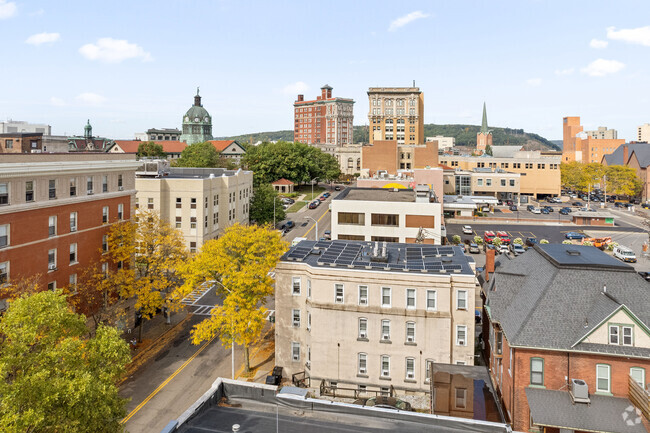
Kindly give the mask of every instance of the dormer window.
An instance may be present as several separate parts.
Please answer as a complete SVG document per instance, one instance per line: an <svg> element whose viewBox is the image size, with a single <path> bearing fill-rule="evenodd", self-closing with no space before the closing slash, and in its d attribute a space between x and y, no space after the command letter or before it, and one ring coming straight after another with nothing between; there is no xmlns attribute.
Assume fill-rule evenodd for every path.
<svg viewBox="0 0 650 433"><path fill-rule="evenodd" d="M610 324L609 327L609 344L631 346L633 345L633 327L631 326Z"/></svg>

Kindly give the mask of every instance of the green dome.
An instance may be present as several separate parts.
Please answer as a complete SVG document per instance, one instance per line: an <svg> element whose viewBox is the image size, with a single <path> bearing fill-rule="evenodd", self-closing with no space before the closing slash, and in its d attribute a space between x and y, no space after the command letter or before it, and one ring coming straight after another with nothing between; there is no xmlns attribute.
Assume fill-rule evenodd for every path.
<svg viewBox="0 0 650 433"><path fill-rule="evenodd" d="M200 122L205 122L205 118L210 116L206 109L201 106L192 105L190 108L186 113L184 117L189 118L190 123L191 122L195 121L193 120L198 117Z"/></svg>

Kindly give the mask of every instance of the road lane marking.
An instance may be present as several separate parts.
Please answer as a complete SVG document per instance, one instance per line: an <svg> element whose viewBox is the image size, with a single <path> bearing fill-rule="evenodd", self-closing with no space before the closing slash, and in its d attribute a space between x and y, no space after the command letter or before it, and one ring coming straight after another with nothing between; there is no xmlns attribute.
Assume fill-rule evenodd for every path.
<svg viewBox="0 0 650 433"><path fill-rule="evenodd" d="M304 237L306 238L307 236L316 225L317 224L313 224L305 234ZM327 211L325 211L317 221L318 222L329 212ZM316 238L317 238L318 238L318 234L317 233Z"/></svg>
<svg viewBox="0 0 650 433"><path fill-rule="evenodd" d="M127 422L145 405L176 376L194 359L217 337L215 336L208 341L202 346L186 361L171 375L154 390L151 394L123 419L119 423L123 425Z"/></svg>

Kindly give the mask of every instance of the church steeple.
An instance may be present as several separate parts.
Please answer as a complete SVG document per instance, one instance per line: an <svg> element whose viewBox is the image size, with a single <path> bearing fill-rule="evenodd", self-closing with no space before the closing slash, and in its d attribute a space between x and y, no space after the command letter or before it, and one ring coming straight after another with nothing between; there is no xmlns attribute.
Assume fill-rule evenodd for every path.
<svg viewBox="0 0 650 433"><path fill-rule="evenodd" d="M194 106L196 106L200 107L201 105L201 98L199 94L199 87L197 87L197 92L194 98Z"/></svg>
<svg viewBox="0 0 650 433"><path fill-rule="evenodd" d="M482 123L480 131L480 133L486 134L489 132L488 129L487 118L486 109L486 105L484 101L483 112Z"/></svg>

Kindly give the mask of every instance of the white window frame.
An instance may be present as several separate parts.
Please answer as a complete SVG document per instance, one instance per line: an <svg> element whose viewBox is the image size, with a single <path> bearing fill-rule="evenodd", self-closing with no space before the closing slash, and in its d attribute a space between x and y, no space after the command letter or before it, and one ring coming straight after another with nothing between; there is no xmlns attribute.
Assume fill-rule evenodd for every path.
<svg viewBox="0 0 650 433"><path fill-rule="evenodd" d="M466 290L457 290L456 295L456 308L459 310L467 310L468 308L468 291ZM462 307L461 305L461 301L463 301L464 305ZM463 294L463 297L461 297L461 294Z"/></svg>
<svg viewBox="0 0 650 433"><path fill-rule="evenodd" d="M301 277L297 276L293 276L295 277L292 277L292 295L295 296L299 296L301 293Z"/></svg>
<svg viewBox="0 0 650 433"><path fill-rule="evenodd" d="M344 300L344 293L345 295L344 288L344 284L338 283L337 282L334 286L335 290L335 303L343 304ZM339 288L340 290L340 296L339 293Z"/></svg>
<svg viewBox="0 0 650 433"><path fill-rule="evenodd" d="M4 262L0 262L0 285L9 282L9 278L10 274L9 273L10 267L10 263L11 262L8 261Z"/></svg>
<svg viewBox="0 0 650 433"><path fill-rule="evenodd" d="M411 357L407 357L406 359L405 357L405 379L408 380L414 380L415 378L415 358ZM408 364L410 363L411 365Z"/></svg>
<svg viewBox="0 0 650 433"><path fill-rule="evenodd" d="M620 344L620 329L618 325L609 325L608 332L608 340L609 344L613 344L617 345ZM615 337L616 342L612 341L612 337ZM611 330L615 330L614 334Z"/></svg>
<svg viewBox="0 0 650 433"><path fill-rule="evenodd" d="M631 367L630 370L630 375L634 381L635 380L644 390L646 385L645 376L645 368L641 367ZM633 376L633 372L637 372L641 374L640 375L641 381L640 382Z"/></svg>
<svg viewBox="0 0 650 433"><path fill-rule="evenodd" d="M407 288L406 291L406 309L416 309L416 298L417 296L416 289L412 288ZM409 305L409 300L413 300L413 305ZM408 296L411 295L412 293L412 296Z"/></svg>
<svg viewBox="0 0 650 433"><path fill-rule="evenodd" d="M366 375L368 371L367 366L367 353L358 353L358 361L357 365L358 369L358 374L362 375Z"/></svg>
<svg viewBox="0 0 650 433"><path fill-rule="evenodd" d="M455 408L460 409L465 409L467 405L467 389L461 388L455 388L454 399L454 404ZM460 395L459 397L459 393L460 391Z"/></svg>
<svg viewBox="0 0 650 433"><path fill-rule="evenodd" d="M70 215L70 232L76 232L78 228L78 213L76 212L71 212Z"/></svg>
<svg viewBox="0 0 650 433"><path fill-rule="evenodd" d="M103 262L102 265L102 272L104 276L104 278L106 278L108 277L109 267L107 262Z"/></svg>
<svg viewBox="0 0 650 433"><path fill-rule="evenodd" d="M53 249L48 250L48 273L57 269L57 249L55 248ZM50 262L50 255L53 251L53 262Z"/></svg>
<svg viewBox="0 0 650 433"><path fill-rule="evenodd" d="M363 317L358 319L358 338L368 338L368 319Z"/></svg>
<svg viewBox="0 0 650 433"><path fill-rule="evenodd" d="M456 345L459 346L468 346L467 341L468 337L467 332L467 326L465 325L456 325ZM464 339L461 339L459 333L462 330L464 333Z"/></svg>
<svg viewBox="0 0 650 433"><path fill-rule="evenodd" d="M77 292L77 274L75 273L69 275L69 287L72 294L76 294Z"/></svg>
<svg viewBox="0 0 650 433"><path fill-rule="evenodd" d="M621 345L627 346L631 346L634 344L634 340L633 335L634 334L632 326L628 326L622 325L620 334L621 338ZM626 336L626 330L630 330L630 334ZM629 338L629 343L626 343L626 338Z"/></svg>
<svg viewBox="0 0 650 433"><path fill-rule="evenodd" d="M58 235L57 234L57 216L55 215L53 216L49 216L48 219L48 234L50 237ZM53 232L51 229L53 226Z"/></svg>
<svg viewBox="0 0 650 433"><path fill-rule="evenodd" d="M78 262L78 248L77 243L71 243L69 247L70 256L72 256L74 253L74 260L70 260L70 265L77 264Z"/></svg>
<svg viewBox="0 0 650 433"><path fill-rule="evenodd" d="M120 220L120 221L124 219L124 205L121 203L119 203L118 206L118 212L117 210L118 220ZM207 216L206 217L207 219Z"/></svg>
<svg viewBox="0 0 650 433"><path fill-rule="evenodd" d="M380 360L380 371L381 377L390 377L390 356L386 355L381 355ZM384 368L384 364L387 364L386 368Z"/></svg>
<svg viewBox="0 0 650 433"><path fill-rule="evenodd" d="M301 310L299 309L292 309L292 326L295 327L300 327L301 317Z"/></svg>
<svg viewBox="0 0 650 433"><path fill-rule="evenodd" d="M607 364L596 364L596 392L605 393L611 393L611 366ZM605 389L600 388L599 383L601 379L607 379L607 388ZM601 368L607 372L607 378L601 376Z"/></svg>
<svg viewBox="0 0 650 433"><path fill-rule="evenodd" d="M292 361L295 362L300 362L300 343L298 342L292 342L291 345Z"/></svg>
<svg viewBox="0 0 650 433"><path fill-rule="evenodd" d="M416 339L416 322L411 321L407 321L405 327L405 331L406 333L405 338L407 343L415 343ZM412 336L409 336L409 330L411 330L412 328Z"/></svg>
<svg viewBox="0 0 650 433"><path fill-rule="evenodd" d="M104 206L102 209L102 222L103 224L107 224L109 221L109 208L108 206Z"/></svg>
<svg viewBox="0 0 650 433"><path fill-rule="evenodd" d="M381 306L384 308L389 308L391 307L392 299L392 291L390 287L382 287L381 290ZM388 303L385 302L386 292L388 299Z"/></svg>
<svg viewBox="0 0 650 433"><path fill-rule="evenodd" d="M358 288L358 305L368 305L368 286L366 285L359 285ZM362 290L365 290L365 295L362 295Z"/></svg>
<svg viewBox="0 0 650 433"><path fill-rule="evenodd" d="M311 289L312 290L311 280L309 279L307 279L307 297L310 298L311 298L312 293Z"/></svg>
<svg viewBox="0 0 650 433"><path fill-rule="evenodd" d="M7 239L4 241L4 245L0 245L0 248L2 248L10 246L10 224L2 224L4 225L0 225L0 239Z"/></svg>
<svg viewBox="0 0 650 433"><path fill-rule="evenodd" d="M437 311L437 291L435 290L427 290L426 309L430 311ZM432 299L433 301L433 306L432 308L429 304Z"/></svg>
<svg viewBox="0 0 650 433"><path fill-rule="evenodd" d="M381 337L382 341L390 341L390 335L391 331L390 327L390 320L388 319L385 319L381 320ZM387 332L385 332L385 327L386 329Z"/></svg>

